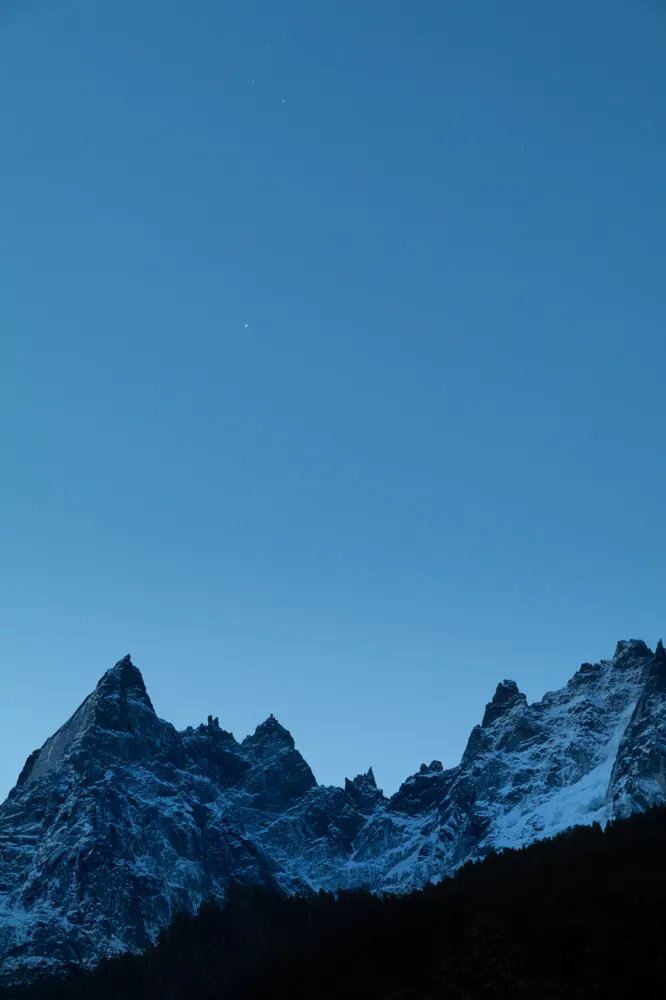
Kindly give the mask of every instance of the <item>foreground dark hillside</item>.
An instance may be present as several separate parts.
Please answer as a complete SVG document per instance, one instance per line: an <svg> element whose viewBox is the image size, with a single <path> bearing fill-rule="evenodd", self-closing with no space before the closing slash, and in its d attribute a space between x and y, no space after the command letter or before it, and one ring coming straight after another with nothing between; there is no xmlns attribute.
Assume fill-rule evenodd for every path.
<svg viewBox="0 0 666 1000"><path fill-rule="evenodd" d="M211 903L203 907L198 917L179 917L147 953L104 962L93 973L13 991L6 995L22 1000L163 1000L275 998L381 998L385 1000L450 1000L544 998L622 998L666 995L666 809L654 809L607 826L576 829L521 850L488 857L483 863L466 865L453 879L407 896L378 898L365 893L321 894L308 898L283 897L260 888L234 887L224 912Z"/></svg>

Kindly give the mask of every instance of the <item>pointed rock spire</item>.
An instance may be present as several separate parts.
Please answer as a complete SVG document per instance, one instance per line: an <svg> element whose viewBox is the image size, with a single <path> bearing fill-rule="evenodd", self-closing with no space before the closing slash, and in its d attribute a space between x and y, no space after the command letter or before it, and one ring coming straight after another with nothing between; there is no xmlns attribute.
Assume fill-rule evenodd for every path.
<svg viewBox="0 0 666 1000"><path fill-rule="evenodd" d="M254 734L245 737L241 745L245 749L250 749L262 759L266 759L284 750L294 750L295 746L293 738L288 730L280 724L276 717L272 714L256 728Z"/></svg>
<svg viewBox="0 0 666 1000"><path fill-rule="evenodd" d="M662 639L660 638L657 644L655 654L655 659L659 662L666 662L666 651L664 647Z"/></svg>
<svg viewBox="0 0 666 1000"><path fill-rule="evenodd" d="M250 775L245 786L246 790L256 795L255 801L263 808L273 810L285 808L304 795L317 783L309 766L295 746L293 738L287 729L272 715L257 727L254 733L243 740L239 747L251 764Z"/></svg>
<svg viewBox="0 0 666 1000"><path fill-rule="evenodd" d="M142 703L154 713L154 709L140 671L132 662L131 657L127 654L105 673L98 683L95 692L99 698L105 699L119 695Z"/></svg>
<svg viewBox="0 0 666 1000"><path fill-rule="evenodd" d="M89 763L100 748L110 756L127 758L129 741L133 744L133 753L142 741L150 743L157 727L162 732L174 729L157 718L140 672L126 655L104 674L93 691L81 704L71 717L41 747L30 755L19 777L17 788L31 783L44 776L71 757L72 753L79 754Z"/></svg>
<svg viewBox="0 0 666 1000"><path fill-rule="evenodd" d="M140 672L128 654L103 675L92 694L81 707L80 711L92 712L96 724L105 729L116 732L128 731L136 735L142 733L147 734L158 721L155 711Z"/></svg>
<svg viewBox="0 0 666 1000"><path fill-rule="evenodd" d="M520 692L518 686L515 681L506 679L499 684L491 701L486 707L482 722L482 728L486 728L490 725L512 707L519 702L526 703L526 696Z"/></svg>
<svg viewBox="0 0 666 1000"><path fill-rule="evenodd" d="M372 766L370 767L367 772L359 774L353 779L353 783L361 787L368 787L377 788L377 785ZM350 779L346 779L346 781L350 781Z"/></svg>
<svg viewBox="0 0 666 1000"><path fill-rule="evenodd" d="M363 811L368 811L374 807L383 796L383 791L378 788L372 767L370 767L366 773L357 775L353 780L345 778L345 791L354 801L357 807Z"/></svg>

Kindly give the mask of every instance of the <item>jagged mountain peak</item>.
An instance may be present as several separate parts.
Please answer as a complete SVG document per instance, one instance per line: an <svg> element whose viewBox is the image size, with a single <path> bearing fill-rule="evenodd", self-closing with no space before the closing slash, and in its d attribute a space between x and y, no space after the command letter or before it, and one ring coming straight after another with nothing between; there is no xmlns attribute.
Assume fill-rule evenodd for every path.
<svg viewBox="0 0 666 1000"><path fill-rule="evenodd" d="M295 746L293 738L272 714L258 726L253 734L246 737L240 745L241 752L245 754L251 765L245 780L245 789L255 797L254 801L260 808L274 814L286 811L295 803L301 800L317 783L310 767Z"/></svg>
<svg viewBox="0 0 666 1000"><path fill-rule="evenodd" d="M93 691L81 704L71 717L37 750L30 755L20 774L15 791L22 786L31 784L69 761L73 753L86 752L85 748L93 747L101 741L96 730L105 730L111 732L134 733L137 729L137 723L144 715L157 722L155 713L141 674L127 655L104 673Z"/></svg>
<svg viewBox="0 0 666 1000"><path fill-rule="evenodd" d="M142 703L154 713L154 709L146 688L141 672L133 663L128 653L103 675L96 687L95 694L103 698L121 696L127 697Z"/></svg>
<svg viewBox="0 0 666 1000"><path fill-rule="evenodd" d="M377 787L376 779L374 773L372 766L370 766L368 770L364 776L368 783L375 787Z"/></svg>
<svg viewBox="0 0 666 1000"><path fill-rule="evenodd" d="M206 724L179 732L156 716L139 671L127 656L110 669L65 725L29 758L17 784L0 810L0 980L26 964L61 967L73 962L93 963L115 948L143 949L178 910L195 910L207 896L224 897L230 879L273 886L287 892L361 887L380 892L418 888L493 850L522 845L580 823L600 822L666 801L666 651L660 640L654 654L641 639L618 642L614 658L583 664L567 684L530 705L513 680L500 682L458 765L444 769L438 760L424 765L388 800L377 787L372 767L340 788L318 785L288 730L271 715L239 744L211 715Z"/></svg>
<svg viewBox="0 0 666 1000"><path fill-rule="evenodd" d="M487 704L481 726L485 729L503 715L511 708L520 703L526 704L527 700L525 695L521 693L516 682L512 680L506 679L499 683L491 701Z"/></svg>
<svg viewBox="0 0 666 1000"><path fill-rule="evenodd" d="M348 778L345 779L345 791L353 800L357 808L363 812L367 812L376 806L380 800L384 799L383 791L378 788L372 766L367 772L359 774L352 780Z"/></svg>
<svg viewBox="0 0 666 1000"><path fill-rule="evenodd" d="M280 724L276 717L271 713L268 718L257 726L254 733L245 737L241 744L242 747L252 749L263 757L268 753L275 753L285 750L294 750L295 742L290 732Z"/></svg>
<svg viewBox="0 0 666 1000"><path fill-rule="evenodd" d="M358 774L352 779L346 779L347 782L363 787L368 787L377 788L376 778L372 767L370 767L367 772Z"/></svg>
<svg viewBox="0 0 666 1000"><path fill-rule="evenodd" d="M617 665L621 666L623 663L635 658L648 658L654 655L651 649L643 640L635 639L629 639L627 640L618 640L614 654L613 659Z"/></svg>

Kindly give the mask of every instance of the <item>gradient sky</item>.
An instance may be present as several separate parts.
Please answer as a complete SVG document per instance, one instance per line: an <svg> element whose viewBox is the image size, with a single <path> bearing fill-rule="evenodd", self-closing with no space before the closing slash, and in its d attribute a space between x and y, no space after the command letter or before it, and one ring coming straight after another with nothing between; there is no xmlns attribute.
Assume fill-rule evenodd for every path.
<svg viewBox="0 0 666 1000"><path fill-rule="evenodd" d="M27 756L70 715L105 670L128 651L142 671L157 711L181 728L213 714L240 739L272 711L292 732L320 782L338 783L371 765L387 792L432 757L453 766L499 679L514 678L531 700L564 683L582 661L611 656L618 637L666 638L666 5L660 0L334 0L0 0L0 668L1 672L0 795L9 790Z"/></svg>

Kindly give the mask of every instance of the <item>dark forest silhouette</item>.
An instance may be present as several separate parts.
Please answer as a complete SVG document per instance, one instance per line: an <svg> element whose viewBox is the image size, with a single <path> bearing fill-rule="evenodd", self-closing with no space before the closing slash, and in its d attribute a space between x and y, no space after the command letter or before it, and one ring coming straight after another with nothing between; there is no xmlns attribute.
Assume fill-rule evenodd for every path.
<svg viewBox="0 0 666 1000"><path fill-rule="evenodd" d="M5 994L17 1000L235 1000L282 998L310 1000L357 997L369 1000L565 1000L666 996L666 808L656 809L601 827L580 827L522 849L489 856L484 862L466 865L454 877L409 895L379 897L366 892L319 893L308 897L285 897L258 887L232 885L223 910L210 900L195 917L180 914L147 953L107 960L91 973L72 972L66 979L13 990Z"/></svg>

